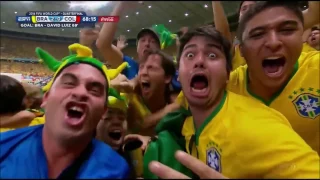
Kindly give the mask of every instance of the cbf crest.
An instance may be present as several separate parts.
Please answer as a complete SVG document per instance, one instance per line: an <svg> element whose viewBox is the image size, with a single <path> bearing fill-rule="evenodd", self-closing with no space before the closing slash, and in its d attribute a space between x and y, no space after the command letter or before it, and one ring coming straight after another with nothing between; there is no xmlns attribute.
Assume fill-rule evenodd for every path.
<svg viewBox="0 0 320 180"><path fill-rule="evenodd" d="M314 119L318 116L320 115L320 105L319 96L314 95L309 93L305 93L298 95L294 101L293 99L293 103L299 115L303 117L308 118Z"/></svg>
<svg viewBox="0 0 320 180"><path fill-rule="evenodd" d="M221 155L219 151L218 151L216 147L209 147L211 148L207 149L207 165L212 168L218 172L221 172L222 171L221 162Z"/></svg>

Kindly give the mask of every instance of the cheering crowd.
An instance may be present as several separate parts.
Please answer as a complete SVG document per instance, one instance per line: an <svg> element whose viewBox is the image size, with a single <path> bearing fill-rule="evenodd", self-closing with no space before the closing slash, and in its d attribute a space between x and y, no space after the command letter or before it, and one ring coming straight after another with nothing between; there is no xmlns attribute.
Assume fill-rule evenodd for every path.
<svg viewBox="0 0 320 180"><path fill-rule="evenodd" d="M176 57L171 57L162 51L164 42L160 32L153 28L141 30L137 35L137 59L133 59L122 52L126 45L123 37L119 38L117 46L112 44L117 30L117 23L97 24L94 29L81 29L80 34L80 43L68 46L70 54L61 59L57 59L41 47L35 49L37 57L43 61L43 65L52 71L53 79L40 90L30 85L22 84L14 79L0 74L0 132L0 178L81 178L180 179L198 178L202 179L249 178L315 178L320 179L320 135L320 80L319 76L320 60L319 46L320 2L310 1L308 9L302 11L296 2L256 1L243 1L239 8L239 23L236 37L231 36L228 22L220 1L212 1L214 27L210 25L192 28L182 27L179 33L170 36L175 40L178 51ZM138 2L118 2L110 16L122 16L125 11L136 6ZM94 57L92 50L95 43L104 60ZM106 68L104 61L111 66Z"/></svg>

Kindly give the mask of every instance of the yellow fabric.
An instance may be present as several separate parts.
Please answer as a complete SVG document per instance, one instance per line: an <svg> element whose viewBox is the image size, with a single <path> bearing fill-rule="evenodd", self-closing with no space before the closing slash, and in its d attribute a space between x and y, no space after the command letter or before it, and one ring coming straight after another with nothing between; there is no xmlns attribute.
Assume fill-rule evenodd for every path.
<svg viewBox="0 0 320 180"><path fill-rule="evenodd" d="M305 52L306 53L310 51L318 51L316 49L312 47L307 43L305 43L307 42L303 43L303 47L302 52Z"/></svg>
<svg viewBox="0 0 320 180"><path fill-rule="evenodd" d="M246 63L245 59L242 57L239 49L239 45L236 45L235 48L234 55L232 61L232 69L234 70L240 66L245 65Z"/></svg>
<svg viewBox="0 0 320 180"><path fill-rule="evenodd" d="M150 114L150 111L149 110L144 104L141 100L142 99L138 97L140 96L136 94L132 94L130 98L130 101L132 105L135 109L137 111L138 115L142 119L146 116Z"/></svg>
<svg viewBox="0 0 320 180"><path fill-rule="evenodd" d="M129 97L130 105L130 109L128 112L128 132L133 133L144 135L149 135L144 133L148 133L151 129L142 131L141 126L143 125L145 117L151 114L148 108L147 108L142 100L142 98L137 94L131 94L127 97Z"/></svg>
<svg viewBox="0 0 320 180"><path fill-rule="evenodd" d="M0 128L0 133L5 132L12 130L14 130L14 128Z"/></svg>
<svg viewBox="0 0 320 180"><path fill-rule="evenodd" d="M306 53L301 53L300 57L296 66L296 72L283 90L277 93L269 102L260 101L283 114L289 121L295 131L315 150L319 153L320 112L319 108L320 104L320 90L319 67L320 67L319 60L320 56L319 51L313 51ZM258 99L260 98L247 91L247 66L243 66L231 73L228 88L231 91L242 95Z"/></svg>
<svg viewBox="0 0 320 180"><path fill-rule="evenodd" d="M186 148L188 153L196 157L209 166L215 169L219 169L222 174L229 178L319 178L319 156L292 130L290 125L286 118L278 112L266 106L254 99L227 92L226 98L222 102L217 108L205 121L199 129L195 132L193 117L188 117L185 122L182 131L186 141ZM191 153L189 150L189 145L192 134L195 134L195 142Z"/></svg>
<svg viewBox="0 0 320 180"><path fill-rule="evenodd" d="M182 90L181 92L180 90L180 92L176 99L175 100L176 103L180 104L180 106L185 107L183 108L188 109L188 104L185 97Z"/></svg>
<svg viewBox="0 0 320 180"><path fill-rule="evenodd" d="M126 100L122 100L115 98L117 97L112 96L108 96L108 107L111 108L119 109L123 111L123 112L127 112L129 100L129 96L125 93L120 93L120 97L121 96Z"/></svg>
<svg viewBox="0 0 320 180"><path fill-rule="evenodd" d="M43 124L45 123L45 116L41 116L43 117L37 117L31 121L31 124L30 122L29 126L33 126Z"/></svg>
<svg viewBox="0 0 320 180"><path fill-rule="evenodd" d="M41 117L37 117L32 120L29 125L29 126L33 126L43 124L45 123L45 117L43 116ZM0 128L0 132L4 132L17 129L18 128ZM19 128L24 128L22 127L21 127Z"/></svg>
<svg viewBox="0 0 320 180"><path fill-rule="evenodd" d="M128 63L127 62L123 62L120 66L117 67L117 69L107 69L107 68L104 64L101 68L108 82L108 84L110 84L110 80L112 80L118 76L128 65ZM69 46L69 50L77 51L77 57L80 57L87 58L85 57L92 58L92 50L89 48L80 44L76 43ZM51 87L57 75L66 65L70 63L68 60L69 59L65 59L61 64L54 74L54 75L50 82L46 83L48 84L41 89L45 92L48 91Z"/></svg>

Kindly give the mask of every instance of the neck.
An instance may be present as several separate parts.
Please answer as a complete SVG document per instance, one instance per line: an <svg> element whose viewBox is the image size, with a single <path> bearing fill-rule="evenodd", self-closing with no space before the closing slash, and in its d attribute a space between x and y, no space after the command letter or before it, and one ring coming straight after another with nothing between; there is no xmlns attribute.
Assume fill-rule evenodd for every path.
<svg viewBox="0 0 320 180"><path fill-rule="evenodd" d="M218 97L211 101L209 106L207 105L203 106L199 106L195 105L193 106L190 104L189 103L190 110L192 114L195 126L196 129L200 128L200 127L204 122L210 115L218 106L221 102L224 95L224 90L220 92L219 91Z"/></svg>
<svg viewBox="0 0 320 180"><path fill-rule="evenodd" d="M249 72L248 81L247 79L248 83L247 82L248 87L253 94L256 95L265 101L269 101L273 96L274 94L278 92L281 87L268 87L266 86L258 80L253 78L252 77Z"/></svg>
<svg viewBox="0 0 320 180"><path fill-rule="evenodd" d="M48 166L48 174L49 178L56 178L60 175L62 171L72 164L73 161L77 158L78 158L81 153L87 146L90 142L92 138L91 137L85 138L81 138L81 143L72 143L72 146L71 144L66 146L66 143L58 142L55 138L53 134L44 126L42 134L42 138L43 148L46 155Z"/></svg>
<svg viewBox="0 0 320 180"><path fill-rule="evenodd" d="M139 56L138 54L138 60L137 58L138 63L142 62L143 60L143 56Z"/></svg>

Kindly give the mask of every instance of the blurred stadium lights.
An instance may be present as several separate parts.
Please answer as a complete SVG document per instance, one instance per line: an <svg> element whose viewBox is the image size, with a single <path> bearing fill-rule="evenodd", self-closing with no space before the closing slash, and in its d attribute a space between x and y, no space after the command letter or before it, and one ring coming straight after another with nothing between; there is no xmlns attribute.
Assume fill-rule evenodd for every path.
<svg viewBox="0 0 320 180"><path fill-rule="evenodd" d="M70 8L80 7L92 9L99 8L103 6L104 6L110 2L108 1L70 1L69 4Z"/></svg>

